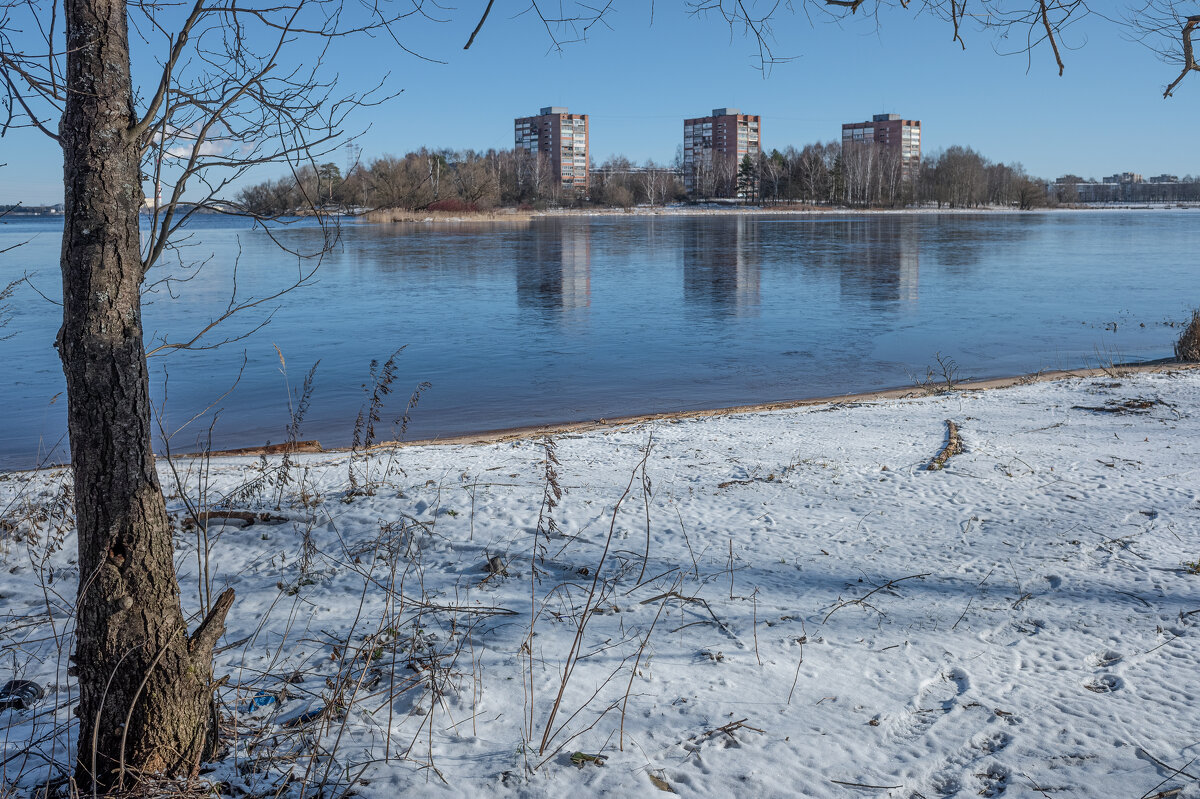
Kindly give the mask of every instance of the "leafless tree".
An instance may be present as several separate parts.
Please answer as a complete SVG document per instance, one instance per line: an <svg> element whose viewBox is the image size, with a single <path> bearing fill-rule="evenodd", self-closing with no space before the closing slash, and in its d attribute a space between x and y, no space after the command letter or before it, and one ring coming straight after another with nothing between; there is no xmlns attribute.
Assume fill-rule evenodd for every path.
<svg viewBox="0 0 1200 799"><path fill-rule="evenodd" d="M554 193L553 166L549 154L544 152L532 153L522 150L518 150L514 153L516 190L517 199L521 202L532 202L551 198Z"/></svg>
<svg viewBox="0 0 1200 799"><path fill-rule="evenodd" d="M1017 182L1016 195L1016 202L1020 210L1029 210L1046 205L1046 190L1045 183L1024 174L1023 169Z"/></svg>
<svg viewBox="0 0 1200 799"><path fill-rule="evenodd" d="M738 173L739 163L736 158L721 154L713 154L712 169L713 193L709 196L728 198L737 196L738 188Z"/></svg>
<svg viewBox="0 0 1200 799"><path fill-rule="evenodd" d="M1164 89L1164 97L1169 97L1190 72L1200 71L1194 52L1193 36L1200 25L1200 8L1195 2L1179 2L1175 0L1147 0L1143 4L1134 9L1127 19L1137 38L1165 61L1180 67L1180 74Z"/></svg>
<svg viewBox="0 0 1200 799"><path fill-rule="evenodd" d="M415 209L425 208L438 199L433 179L436 170L432 165L437 157L429 151L423 149L401 157L387 156L376 159L371 163L367 179L371 193L371 205L375 207ZM440 164L436 169L440 173Z"/></svg>
<svg viewBox="0 0 1200 799"><path fill-rule="evenodd" d="M838 199L833 196L833 185L831 173L840 149L840 144L832 142L824 145L812 144L805 146L798 156L789 160L793 167L794 179L801 199L811 202L832 201Z"/></svg>
<svg viewBox="0 0 1200 799"><path fill-rule="evenodd" d="M880 146L872 142L856 143L843 147L841 163L845 182L846 200L848 204L865 206L871 204Z"/></svg>
<svg viewBox="0 0 1200 799"><path fill-rule="evenodd" d="M906 187L898 150L877 142L861 142L842 147L841 160L847 200L848 204L868 206L894 205L905 200Z"/></svg>
<svg viewBox="0 0 1200 799"><path fill-rule="evenodd" d="M690 173L691 188L690 196L700 198L709 198L717 196L718 186L716 170L712 158L697 157L695 161L685 167Z"/></svg>
<svg viewBox="0 0 1200 799"><path fill-rule="evenodd" d="M927 160L931 167L932 191L938 203L960 208L981 205L987 200L988 184L987 162L980 154L970 148L955 145L947 148L943 152L930 155Z"/></svg>
<svg viewBox="0 0 1200 799"><path fill-rule="evenodd" d="M647 201L652 205L665 205L676 197L680 190L676 177L673 171L667 167L656 164L653 160L648 160L641 171L642 188Z"/></svg>
<svg viewBox="0 0 1200 799"><path fill-rule="evenodd" d="M763 185L763 199L769 199L773 203L778 203L781 198L781 188L787 173L787 162L782 154L775 150L769 155L759 153L759 171Z"/></svg>
<svg viewBox="0 0 1200 799"><path fill-rule="evenodd" d="M420 11L419 2L396 13L372 6L357 18L337 0L288 0L264 6L228 0L200 0L184 5L125 0L0 0L0 86L5 127L33 127L60 144L64 161L63 323L56 340L66 377L80 575L72 672L78 677L80 730L74 780L83 791L111 792L131 787L147 774L192 775L214 746L212 652L234 598L232 590L202 600L203 621L189 631L174 571L172 538L152 451L148 372L141 317L141 293L171 276L149 279L185 223L199 211L231 209L220 197L248 170L267 163L315 167L336 144L348 112L383 98L377 93L347 93L323 76L322 58L333 40L358 32L392 33L403 16ZM130 56L131 35L159 50L159 62L141 65L138 75L153 74L146 84L136 84ZM159 344L158 351L209 345L210 325L197 333ZM150 229L143 240L138 227L145 183L151 184ZM223 318L259 306L268 299L235 297ZM311 267L302 267L293 285L305 282Z"/></svg>
<svg viewBox="0 0 1200 799"><path fill-rule="evenodd" d="M498 204L500 188L483 155L472 151L455 155L453 177L458 196L467 204L482 210Z"/></svg>

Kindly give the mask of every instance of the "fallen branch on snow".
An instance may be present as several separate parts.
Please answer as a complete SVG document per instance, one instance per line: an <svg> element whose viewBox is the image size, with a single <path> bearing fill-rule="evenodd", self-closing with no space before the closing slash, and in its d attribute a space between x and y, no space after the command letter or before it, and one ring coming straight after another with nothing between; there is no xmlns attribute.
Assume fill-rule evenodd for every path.
<svg viewBox="0 0 1200 799"><path fill-rule="evenodd" d="M963 452L963 443L956 423L951 420L946 420L947 430L947 442L944 446L928 465L926 470L931 471L942 470L950 457Z"/></svg>

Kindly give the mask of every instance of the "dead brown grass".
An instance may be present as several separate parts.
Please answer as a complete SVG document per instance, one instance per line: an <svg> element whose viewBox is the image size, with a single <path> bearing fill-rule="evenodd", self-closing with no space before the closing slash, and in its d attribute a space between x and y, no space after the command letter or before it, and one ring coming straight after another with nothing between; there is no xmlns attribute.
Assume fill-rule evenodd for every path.
<svg viewBox="0 0 1200 799"><path fill-rule="evenodd" d="M1200 309L1194 309L1190 321L1174 345L1174 350L1177 360L1190 362L1200 362Z"/></svg>

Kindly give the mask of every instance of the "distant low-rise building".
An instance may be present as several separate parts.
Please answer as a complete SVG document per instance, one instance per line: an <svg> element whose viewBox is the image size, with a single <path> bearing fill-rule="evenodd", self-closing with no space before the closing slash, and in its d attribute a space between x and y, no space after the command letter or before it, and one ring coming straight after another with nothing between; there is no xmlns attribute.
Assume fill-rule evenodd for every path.
<svg viewBox="0 0 1200 799"><path fill-rule="evenodd" d="M0 205L0 217L11 215L14 216L48 216L61 215L64 208L62 204L58 204L46 206L15 204L10 205Z"/></svg>
<svg viewBox="0 0 1200 799"><path fill-rule="evenodd" d="M542 108L537 116L518 118L514 120L514 139L516 148L537 156L546 155L554 179L563 189L582 194L586 192L588 184L589 150L589 124L587 114L570 114L568 108L551 106Z"/></svg>
<svg viewBox="0 0 1200 799"><path fill-rule="evenodd" d="M1062 203L1160 203L1195 202L1200 199L1200 182L1182 181L1176 176L1164 174L1145 180L1138 173L1120 173L1103 178L1100 182L1084 179L1076 175L1063 175L1047 187L1048 193Z"/></svg>
<svg viewBox="0 0 1200 799"><path fill-rule="evenodd" d="M685 189L689 195L744 199L757 196L759 182L757 164L761 149L761 117L757 115L743 114L738 108L714 108L710 116L684 119L683 160ZM748 155L753 165L753 170L747 175L740 165Z"/></svg>
<svg viewBox="0 0 1200 799"><path fill-rule="evenodd" d="M900 159L902 180L914 180L919 173L921 154L921 120L908 120L895 113L875 114L870 121L842 124L842 148L871 143L879 144L896 153Z"/></svg>

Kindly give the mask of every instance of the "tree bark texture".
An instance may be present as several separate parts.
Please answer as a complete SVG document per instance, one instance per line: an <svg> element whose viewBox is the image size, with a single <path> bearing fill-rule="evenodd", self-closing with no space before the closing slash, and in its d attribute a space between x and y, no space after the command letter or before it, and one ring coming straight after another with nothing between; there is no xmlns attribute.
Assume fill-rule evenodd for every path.
<svg viewBox="0 0 1200 799"><path fill-rule="evenodd" d="M65 219L61 265L63 281L63 322L58 341L68 392L68 422L74 476L80 579L77 602L75 670L79 680L77 786L86 791L94 787L103 792L135 783L145 774L186 775L195 771L210 735L211 649L222 630L231 592L216 604L221 608L189 640L173 563L173 543L152 451L149 385L141 319L140 290L142 279L138 214L142 199L138 144L129 133L134 117L125 0L65 0L68 92L60 134L64 153Z"/></svg>

